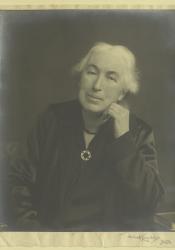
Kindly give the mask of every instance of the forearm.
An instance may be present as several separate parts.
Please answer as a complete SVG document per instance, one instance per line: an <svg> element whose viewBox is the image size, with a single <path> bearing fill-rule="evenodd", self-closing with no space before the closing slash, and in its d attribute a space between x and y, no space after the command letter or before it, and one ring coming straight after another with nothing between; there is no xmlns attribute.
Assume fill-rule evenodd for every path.
<svg viewBox="0 0 175 250"><path fill-rule="evenodd" d="M118 178L120 183L121 189L124 195L123 197L126 201L126 205L131 203L139 208L142 208L150 210L154 210L157 204L161 197L163 190L157 167L157 161L154 146L152 143L151 137L147 138L146 142L141 146L136 145L130 132L129 132L114 141L108 148L107 156L109 164L112 168Z"/></svg>

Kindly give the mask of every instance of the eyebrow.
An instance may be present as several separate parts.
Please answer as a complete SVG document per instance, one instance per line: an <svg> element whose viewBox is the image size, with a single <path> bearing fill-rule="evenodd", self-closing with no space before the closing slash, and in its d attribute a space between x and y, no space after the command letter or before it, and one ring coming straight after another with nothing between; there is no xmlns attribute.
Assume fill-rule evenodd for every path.
<svg viewBox="0 0 175 250"><path fill-rule="evenodd" d="M107 73L111 75L116 75L114 76L119 77L119 73L115 71L111 70L107 71ZM86 66L89 67L93 67L98 70L100 69L94 64L90 64Z"/></svg>
<svg viewBox="0 0 175 250"><path fill-rule="evenodd" d="M99 68L94 64L90 64L86 66L89 67L93 67L97 69Z"/></svg>

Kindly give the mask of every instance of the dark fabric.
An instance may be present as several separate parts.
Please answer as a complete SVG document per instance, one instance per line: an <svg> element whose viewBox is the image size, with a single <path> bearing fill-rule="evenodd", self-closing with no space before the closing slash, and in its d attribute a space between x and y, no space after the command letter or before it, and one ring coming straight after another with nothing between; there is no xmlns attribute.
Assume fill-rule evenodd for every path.
<svg viewBox="0 0 175 250"><path fill-rule="evenodd" d="M9 175L9 184L10 195L12 202L14 221L12 227L18 230L55 231L130 231L153 230L152 223L152 219L157 205L162 195L163 190L158 171L156 151L152 129L144 122L131 113L130 116L130 131L123 135L117 139L113 137L113 122L111 118L103 125L88 147L93 157L88 161L83 161L80 156L81 151L85 149L85 145L83 135L83 121L79 102L75 100L70 102L50 105L47 111L39 117L38 124L29 137L26 155L20 159L16 159L12 164Z"/></svg>

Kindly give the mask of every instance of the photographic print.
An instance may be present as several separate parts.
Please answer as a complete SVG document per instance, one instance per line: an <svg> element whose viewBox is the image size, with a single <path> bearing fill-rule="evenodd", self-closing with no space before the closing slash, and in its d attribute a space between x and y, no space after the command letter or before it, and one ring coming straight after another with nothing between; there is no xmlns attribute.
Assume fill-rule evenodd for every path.
<svg viewBox="0 0 175 250"><path fill-rule="evenodd" d="M174 115L175 95L174 75L175 37L175 10L107 10L74 10L59 10L25 10L1 11L1 48L1 146L1 231L20 232L155 232L173 232L175 228L175 159L174 150L175 138L174 133L175 119Z"/></svg>

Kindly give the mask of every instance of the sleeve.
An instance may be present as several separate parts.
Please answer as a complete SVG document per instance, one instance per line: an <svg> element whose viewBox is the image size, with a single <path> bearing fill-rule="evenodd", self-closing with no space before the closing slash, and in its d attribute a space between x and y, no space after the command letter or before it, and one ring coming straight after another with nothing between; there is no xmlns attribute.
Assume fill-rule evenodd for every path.
<svg viewBox="0 0 175 250"><path fill-rule="evenodd" d="M118 138L113 140L111 144L109 145L107 154L108 156L108 163L113 169L118 178L117 180L120 182L121 191L124 202L124 211L130 214L143 217L143 216L148 215L154 214L157 205L161 198L164 191L161 180L159 174L157 160L157 154L156 150L154 137L152 129L150 127L140 126L142 127L137 129L137 134L134 136L131 130L125 134Z"/></svg>
<svg viewBox="0 0 175 250"><path fill-rule="evenodd" d="M33 188L35 183L38 167L39 169L41 153L45 135L49 127L49 122L53 119L52 108L47 108L49 109L39 116L37 124L35 128L31 132L28 138L25 149L21 150L18 154L13 155L9 160L8 194L10 203L9 206L9 216L11 219L10 226L12 230L20 230L24 231L33 230L38 231L42 230L41 226L38 220L37 212L34 207L32 201L32 196Z"/></svg>

